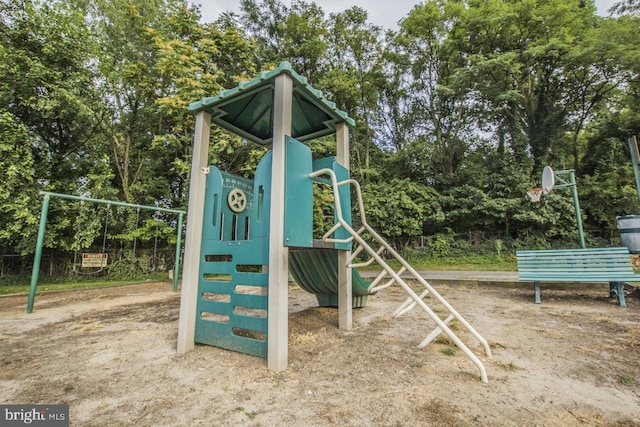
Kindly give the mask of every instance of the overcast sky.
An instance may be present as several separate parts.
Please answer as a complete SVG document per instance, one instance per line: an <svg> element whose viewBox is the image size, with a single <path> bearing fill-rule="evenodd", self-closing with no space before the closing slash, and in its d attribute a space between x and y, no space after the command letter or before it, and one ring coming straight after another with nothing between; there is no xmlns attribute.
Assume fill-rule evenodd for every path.
<svg viewBox="0 0 640 427"><path fill-rule="evenodd" d="M390 29L397 29L397 22L408 14L414 5L420 3L420 0L316 0L314 1L318 5L327 13L344 11L352 6L358 6L368 11L369 21L377 25ZM214 21L219 15L222 12L228 11L239 12L240 0L190 0L192 3L201 5L201 9L203 21L208 22ZM603 16L607 15L607 11L617 0L596 0L595 2L599 14ZM283 0L283 3L290 5L290 0Z"/></svg>

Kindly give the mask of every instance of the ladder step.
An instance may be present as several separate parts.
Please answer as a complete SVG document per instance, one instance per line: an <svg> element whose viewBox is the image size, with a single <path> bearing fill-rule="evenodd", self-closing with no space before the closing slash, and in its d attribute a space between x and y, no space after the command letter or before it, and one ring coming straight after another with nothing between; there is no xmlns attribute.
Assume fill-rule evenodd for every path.
<svg viewBox="0 0 640 427"><path fill-rule="evenodd" d="M417 347L421 349L425 347L439 336L443 331L438 325ZM452 314L447 317L443 323L447 325L455 318Z"/></svg>
<svg viewBox="0 0 640 427"><path fill-rule="evenodd" d="M357 268L366 267L372 264L375 260L375 259L372 255L367 261L360 263L353 263L348 266L352 268ZM382 245L375 253L376 255L380 255L384 250L385 249Z"/></svg>
<svg viewBox="0 0 640 427"><path fill-rule="evenodd" d="M417 303L413 298L409 297L403 303L392 315L393 318L396 318L412 310L417 304ZM422 294L418 295L420 299L424 299L429 293L429 289L425 289Z"/></svg>

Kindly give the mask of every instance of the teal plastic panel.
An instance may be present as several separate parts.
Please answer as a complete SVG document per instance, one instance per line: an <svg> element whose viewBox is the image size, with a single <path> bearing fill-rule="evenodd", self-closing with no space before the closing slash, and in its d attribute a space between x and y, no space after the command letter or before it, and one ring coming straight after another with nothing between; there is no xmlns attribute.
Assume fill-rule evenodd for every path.
<svg viewBox="0 0 640 427"><path fill-rule="evenodd" d="M272 151L268 151L260 161L256 170L254 182L254 216L256 220L253 229L253 238L264 240L268 243L270 228L271 183L272 159Z"/></svg>
<svg viewBox="0 0 640 427"><path fill-rule="evenodd" d="M258 190L252 181L219 171L216 167L211 166L207 179L199 277L195 337L196 342L267 358L268 298L268 275L266 267L268 263L268 236L269 232L268 211L259 227L256 215L256 196ZM228 198L230 193L242 196L243 203L236 203L239 199ZM261 172L261 185L271 181ZM262 192L268 195L270 188L263 188Z"/></svg>
<svg viewBox="0 0 640 427"><path fill-rule="evenodd" d="M284 245L284 246L297 247L313 247L313 181L309 176L312 171L312 157L310 148L291 137L287 136L285 141L286 145L285 188Z"/></svg>
<svg viewBox="0 0 640 427"><path fill-rule="evenodd" d="M219 240L221 224L221 211L222 213L221 203L223 195L222 184L223 180L221 171L215 167L211 167L206 180L206 193L204 207L203 234L203 240L215 238Z"/></svg>
<svg viewBox="0 0 640 427"><path fill-rule="evenodd" d="M210 171L207 177L207 183L205 201L205 219L203 225L203 239L210 240L223 240L227 241L246 240L250 239L253 226L253 208L254 190L253 181L222 172L214 166L210 166ZM229 202L229 194L233 191L244 200L244 210L235 212ZM238 205L234 205L238 210Z"/></svg>
<svg viewBox="0 0 640 427"><path fill-rule="evenodd" d="M201 343L262 357L267 357L268 294L267 296L268 273L264 272L247 273L237 271L238 266L248 265L252 266L268 265L268 255L261 241L246 241L240 243L218 242L217 245L211 242L202 248L204 256L201 264L196 323L195 341ZM206 254L220 251L232 256L233 262L206 262ZM237 307L241 307L250 314L236 313ZM206 277L215 277L214 281L208 281Z"/></svg>

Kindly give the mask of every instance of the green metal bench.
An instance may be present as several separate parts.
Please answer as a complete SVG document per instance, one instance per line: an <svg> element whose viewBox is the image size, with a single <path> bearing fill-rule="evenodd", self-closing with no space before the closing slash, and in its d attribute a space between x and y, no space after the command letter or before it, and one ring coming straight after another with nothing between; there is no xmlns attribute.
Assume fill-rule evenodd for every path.
<svg viewBox="0 0 640 427"><path fill-rule="evenodd" d="M522 281L534 281L535 303L540 303L540 282L610 282L610 296L618 298L619 306L626 307L623 285L628 281L635 282L640 281L640 275L635 274L631 263L629 251L626 247L615 247L611 248L578 249L562 250L531 250L517 251L517 258L519 278Z"/></svg>

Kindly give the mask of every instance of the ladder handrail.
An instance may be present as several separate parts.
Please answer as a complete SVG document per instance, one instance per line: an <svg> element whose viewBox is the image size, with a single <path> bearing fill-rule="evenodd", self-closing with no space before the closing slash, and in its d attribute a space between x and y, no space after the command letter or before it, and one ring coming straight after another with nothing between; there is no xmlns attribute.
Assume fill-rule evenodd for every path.
<svg viewBox="0 0 640 427"><path fill-rule="evenodd" d="M384 260L377 251L373 250L360 234L364 229L401 264L403 268L424 286L448 311L456 319L481 343L487 356L491 358L491 350L485 339L421 276L367 223L364 208L364 204L359 183L353 179L349 179L339 182L333 169L323 168L310 174L311 179L323 175L329 175L334 194L335 216L337 221L330 231L323 236L323 240L329 242L355 241L366 250L369 254L392 278L388 285L389 286L394 282L398 283L409 295L427 314L437 325L428 338L433 338L443 332L465 353L478 368L483 382L488 382L486 371L482 363L457 336L447 325L450 320L445 323L431 309L406 283ZM339 194L339 187L347 184L355 188L360 211L361 229L356 232L344 218L342 214L341 200ZM342 226L352 237L349 239L333 239L328 237ZM383 285L376 288L381 289L388 286Z"/></svg>

